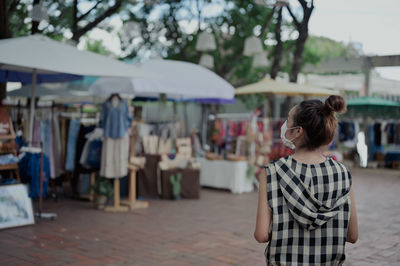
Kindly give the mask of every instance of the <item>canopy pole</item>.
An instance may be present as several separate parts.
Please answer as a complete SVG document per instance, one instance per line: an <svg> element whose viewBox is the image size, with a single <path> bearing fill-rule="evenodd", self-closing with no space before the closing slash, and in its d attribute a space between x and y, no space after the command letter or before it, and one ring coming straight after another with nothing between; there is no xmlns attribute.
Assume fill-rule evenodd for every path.
<svg viewBox="0 0 400 266"><path fill-rule="evenodd" d="M32 81L32 91L30 105L30 111L29 130L29 134L28 141L32 142L33 138L33 125L34 121L35 103L35 90L37 79L37 69L35 69L33 70Z"/></svg>

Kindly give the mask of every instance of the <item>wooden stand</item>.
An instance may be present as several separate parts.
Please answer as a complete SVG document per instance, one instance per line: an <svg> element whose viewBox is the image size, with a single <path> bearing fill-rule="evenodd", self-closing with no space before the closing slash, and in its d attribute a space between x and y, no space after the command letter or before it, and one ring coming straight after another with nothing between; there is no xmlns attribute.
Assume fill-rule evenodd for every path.
<svg viewBox="0 0 400 266"><path fill-rule="evenodd" d="M114 179L114 206L106 206L103 211L110 212L124 212L130 210L135 210L139 209L148 208L149 203L144 201L136 201L136 174L139 168L133 164L129 163L128 168L130 171L129 179L130 178L129 192L129 196L128 200L124 200L120 201L120 184L119 179ZM130 146L131 156L133 156L134 152L134 141L136 133L135 128L136 125L134 121L131 126L132 130L132 134ZM125 206L121 206L121 204Z"/></svg>
<svg viewBox="0 0 400 266"><path fill-rule="evenodd" d="M129 210L130 209L126 206L121 206L120 203L120 182L118 178L114 179L114 205L112 206L106 206L104 209L105 212L125 212Z"/></svg>
<svg viewBox="0 0 400 266"><path fill-rule="evenodd" d="M128 169L130 170L129 181L129 196L128 200L124 200L120 202L123 204L128 206L130 210L135 210L139 209L148 208L149 207L149 203L145 201L140 201L136 200L136 175L138 168L133 165L129 164Z"/></svg>
<svg viewBox="0 0 400 266"><path fill-rule="evenodd" d="M130 159L129 165L128 163L128 168L130 172L129 177L129 196L128 200L123 200L121 203L124 205L128 206L130 210L134 210L147 208L149 207L149 203L145 201L140 201L136 200L136 176L137 172L139 169L139 167L133 164ZM131 153L130 157L134 157L134 148L136 133L136 122L133 122L131 126L131 131L132 133L130 145L130 153Z"/></svg>
<svg viewBox="0 0 400 266"><path fill-rule="evenodd" d="M14 176L17 181L20 182L19 168L18 163L11 163L13 164L1 165L0 167L0 171L10 171L11 174L14 173ZM9 121L10 133L6 135L0 135L0 142L4 140L7 141L9 141L14 146L15 146L15 134L12 121L10 117ZM12 150L12 154L15 156L17 156L17 151L15 148L13 149ZM0 144L0 148L1 146L3 144Z"/></svg>

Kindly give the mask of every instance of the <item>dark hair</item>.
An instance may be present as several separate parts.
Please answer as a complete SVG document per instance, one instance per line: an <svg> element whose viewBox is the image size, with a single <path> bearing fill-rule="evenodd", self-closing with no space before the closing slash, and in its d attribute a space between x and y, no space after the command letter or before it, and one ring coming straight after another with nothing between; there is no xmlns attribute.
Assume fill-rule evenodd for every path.
<svg viewBox="0 0 400 266"><path fill-rule="evenodd" d="M343 97L334 95L332 95L326 99L325 103L319 100L306 100L301 102L297 107L294 116L294 126L301 126L305 132L305 142L303 146L309 150L313 150L323 145L330 143L334 136L337 125L336 113L342 113L346 111L346 103Z"/></svg>

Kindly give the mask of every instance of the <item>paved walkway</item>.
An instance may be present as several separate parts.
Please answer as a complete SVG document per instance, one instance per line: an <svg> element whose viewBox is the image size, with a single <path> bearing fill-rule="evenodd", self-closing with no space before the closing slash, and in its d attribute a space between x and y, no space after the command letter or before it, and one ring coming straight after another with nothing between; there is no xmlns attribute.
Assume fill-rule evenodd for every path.
<svg viewBox="0 0 400 266"><path fill-rule="evenodd" d="M151 201L150 209L128 213L105 213L92 209L90 203L63 199L57 203L50 201L45 202L46 211L58 212L57 221L39 221L36 225L0 231L0 265L182 265L265 265L263 254L265 245L256 243L252 236L255 222L257 193L249 193L242 195L233 195L224 191L202 189L200 200L164 201ZM347 244L347 265L400 265L400 172L387 170L352 170L359 218L359 240L355 245Z"/></svg>

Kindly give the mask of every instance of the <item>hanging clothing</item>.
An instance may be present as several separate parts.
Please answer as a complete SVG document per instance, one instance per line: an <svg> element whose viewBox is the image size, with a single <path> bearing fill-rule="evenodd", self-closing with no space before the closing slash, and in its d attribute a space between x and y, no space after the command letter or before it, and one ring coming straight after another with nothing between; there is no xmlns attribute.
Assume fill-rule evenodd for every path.
<svg viewBox="0 0 400 266"><path fill-rule="evenodd" d="M31 153L27 152L22 158L19 163L19 169L22 181L25 183L30 182L29 193L30 198L38 198L40 195L40 179L41 157L41 153ZM48 188L48 184L50 177L50 169L49 160L47 156L43 155L42 183L42 197L46 197Z"/></svg>
<svg viewBox="0 0 400 266"><path fill-rule="evenodd" d="M350 215L350 199L349 195L351 184L351 176L346 167L330 158L319 164L306 164L298 162L290 155L266 166L267 175L268 203L272 211L272 218L270 238L265 254L268 265L303 265L318 264L341 265L345 259L345 244Z"/></svg>
<svg viewBox="0 0 400 266"><path fill-rule="evenodd" d="M62 168L63 170L62 164L63 154L62 150L61 135L60 125L59 121L58 114L54 114L52 120L52 145L53 169L51 177L54 178L59 177L62 173Z"/></svg>
<svg viewBox="0 0 400 266"><path fill-rule="evenodd" d="M381 124L381 129L380 127L381 135L381 144L383 145L387 145L388 143L387 133L386 133L385 129L388 123L385 121L384 120Z"/></svg>
<svg viewBox="0 0 400 266"><path fill-rule="evenodd" d="M100 175L107 178L118 178L125 177L128 173L129 149L129 134L125 134L125 136L121 138L117 139L111 138L104 138L103 142L102 151L101 162Z"/></svg>
<svg viewBox="0 0 400 266"><path fill-rule="evenodd" d="M104 138L116 138L114 139L122 138L126 134L127 130L131 128L132 120L129 109L129 106L127 102L121 99L119 99L118 105L114 107L110 99L103 103L100 117L99 126L104 129Z"/></svg>
<svg viewBox="0 0 400 266"><path fill-rule="evenodd" d="M83 174L91 172L86 170L88 169L83 168L79 162L81 157L82 152L86 141L85 136L87 134L91 132L95 129L95 126L86 126L82 124L80 124L79 130L77 135L74 160L74 168L72 177L71 181L71 185L74 193L78 194L78 187L80 179L80 175Z"/></svg>
<svg viewBox="0 0 400 266"><path fill-rule="evenodd" d="M101 160L102 138L102 134L103 134L100 128L97 128L91 132L90 133L85 135L85 137L87 140L83 148L83 150L80 159L80 163L84 168L89 169L94 169L99 170L100 168Z"/></svg>
<svg viewBox="0 0 400 266"><path fill-rule="evenodd" d="M78 119L74 119L70 121L68 133L67 147L67 151L65 165L65 170L68 171L74 171L75 166L76 146L77 140L80 127L80 122Z"/></svg>
<svg viewBox="0 0 400 266"><path fill-rule="evenodd" d="M104 138L102 146L102 151L100 171L100 175L107 178L120 178L126 176L128 172L129 151L130 145L129 146L130 140L128 132L131 127L132 122L132 118L130 115L129 107L128 103L117 96L113 96L104 103L102 108L99 125L104 131Z"/></svg>
<svg viewBox="0 0 400 266"><path fill-rule="evenodd" d="M375 123L374 126L374 142L376 146L380 146L381 144L381 123Z"/></svg>

